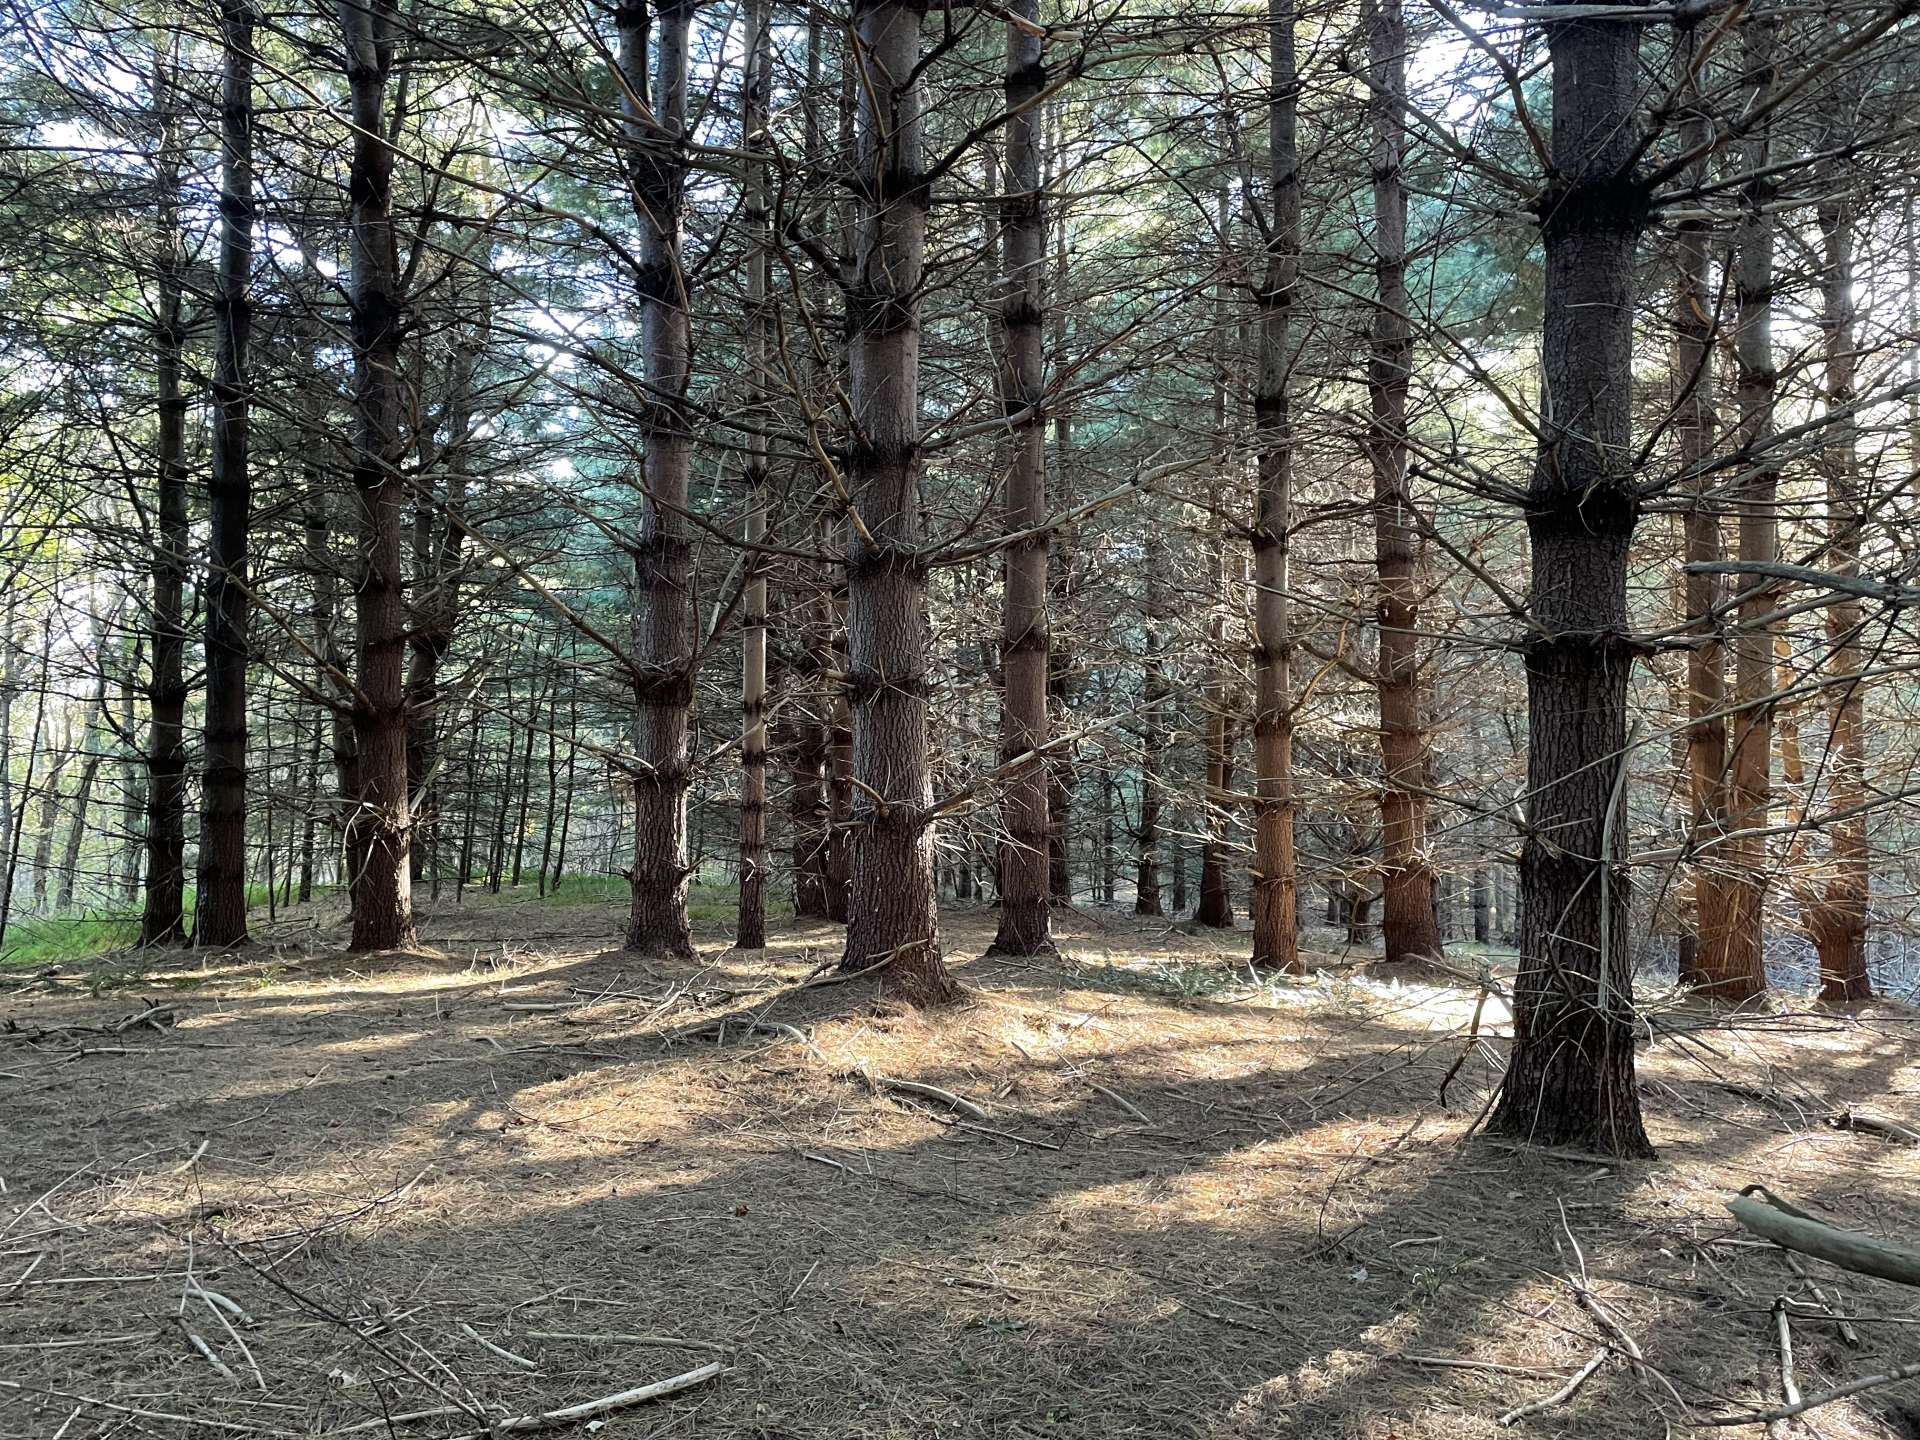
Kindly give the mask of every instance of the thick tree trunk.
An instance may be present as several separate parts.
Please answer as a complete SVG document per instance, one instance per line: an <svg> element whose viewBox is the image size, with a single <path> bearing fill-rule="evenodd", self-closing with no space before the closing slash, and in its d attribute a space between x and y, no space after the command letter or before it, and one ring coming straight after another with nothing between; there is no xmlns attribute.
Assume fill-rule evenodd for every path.
<svg viewBox="0 0 1920 1440"><path fill-rule="evenodd" d="M182 387L184 256L180 226L180 175L172 67L164 63L155 70L155 96L160 131L156 147L157 246L154 338L157 394L156 532L153 536L151 670L148 692L146 878L140 941L146 947L184 942L185 830L185 775L184 720L187 692L184 671L186 636L183 606L189 535L184 436L187 403Z"/></svg>
<svg viewBox="0 0 1920 1440"><path fill-rule="evenodd" d="M919 72L924 0L854 0L854 35L860 69L857 145L849 186L860 202L855 261L847 293L850 341L849 391L855 425L846 462L852 505L847 563L847 672L853 719L852 871L844 968L859 971L886 964L885 987L918 1004L949 1002L959 993L941 958L935 898L931 778L927 734L928 681L925 562L920 553L919 315L927 215L927 179L921 172L923 116Z"/></svg>
<svg viewBox="0 0 1920 1440"><path fill-rule="evenodd" d="M248 634L248 553L251 518L249 347L252 323L251 272L253 253L253 53L255 18L253 0L221 0L223 83L221 118L220 269L215 301L216 358L212 384L213 421L209 489L208 575L205 593L205 744L194 931L196 944L229 947L247 939L246 881Z"/></svg>
<svg viewBox="0 0 1920 1440"><path fill-rule="evenodd" d="M1370 415L1366 445L1373 475L1378 637L1376 669L1383 782L1381 797L1384 891L1382 933L1387 961L1439 956L1443 948L1433 897L1433 873L1425 852L1423 789L1426 743L1417 638L1419 593L1415 530L1407 470L1407 414L1411 356L1409 300L1405 282L1407 199L1404 177L1404 103L1407 33L1400 0L1368 0L1363 9L1369 44L1376 292L1369 364Z"/></svg>
<svg viewBox="0 0 1920 1440"><path fill-rule="evenodd" d="M1298 951L1292 752L1293 733L1291 667L1292 648L1289 561L1294 446L1290 406L1291 318L1297 287L1300 200L1293 0L1268 0L1271 81L1268 157L1271 189L1265 271L1256 294L1259 311L1259 361L1254 403L1259 475L1253 528L1255 709L1253 723L1256 775L1252 964L1259 970L1292 973L1303 971Z"/></svg>
<svg viewBox="0 0 1920 1440"><path fill-rule="evenodd" d="M1630 466L1635 253L1648 206L1644 183L1632 170L1639 96L1638 25L1628 18L1563 21L1548 28L1553 80L1552 176L1540 208L1546 255L1541 441L1526 516L1532 545L1531 618L1536 629L1527 649L1529 739L1526 834L1521 866L1522 960L1515 984L1513 1048L1490 1128L1507 1136L1619 1155L1650 1155L1634 1076L1632 972L1626 944L1629 914L1624 848L1627 682L1633 654L1625 592L1628 552L1639 513Z"/></svg>
<svg viewBox="0 0 1920 1440"><path fill-rule="evenodd" d="M355 696L352 708L354 802L347 837L354 951L407 947L414 942L410 863L410 821L404 672L407 624L403 574L406 485L400 470L404 400L399 358L404 306L391 206L392 149L387 137L386 93L395 22L392 0L342 0L339 10L352 106L350 307L355 360L352 480L359 521L359 572L355 589Z"/></svg>
<svg viewBox="0 0 1920 1440"><path fill-rule="evenodd" d="M1699 991L1716 999L1740 1003L1764 992L1764 914L1769 864L1766 836L1772 798L1774 643L1779 621L1769 618L1778 605L1778 583L1753 574L1741 580L1733 649L1735 676L1732 751L1726 822L1730 835L1721 848L1729 875L1727 924L1716 946L1701 945ZM1754 173L1745 185L1734 267L1738 311L1733 343L1738 369L1736 437L1743 450L1752 453L1737 497L1739 556L1742 562L1770 563L1778 559L1777 462L1761 450L1773 438L1776 379L1772 339L1774 220L1768 208L1775 192L1774 182L1762 172L1770 157L1771 120L1763 120L1750 130L1740 158L1743 168ZM1772 90L1775 19L1748 12L1740 24L1749 109L1765 104Z"/></svg>
<svg viewBox="0 0 1920 1440"><path fill-rule="evenodd" d="M1867 779L1865 735L1865 687L1859 638L1865 615L1859 598L1842 595L1826 611L1829 724L1827 810L1844 816L1830 827L1825 888L1802 899L1806 927L1818 950L1822 1001L1850 1005L1873 998L1866 958L1870 880L1866 806L1871 797ZM1832 188L1817 212L1824 250L1823 297L1824 400L1829 427L1822 457L1827 501L1827 569L1845 577L1859 574L1863 512L1857 428L1849 409L1856 401L1857 344L1853 295L1855 214L1845 191L1849 178L1834 166L1824 178ZM1847 138L1835 133L1834 145Z"/></svg>
<svg viewBox="0 0 1920 1440"><path fill-rule="evenodd" d="M747 562L755 567L745 598L742 619L742 758L739 845L740 872L736 944L741 949L764 948L768 878L767 823L767 582L764 555L750 555ZM747 354L749 405L757 420L768 419L766 376L773 332L769 283L771 236L770 161L749 165L744 208L752 251L748 259ZM746 145L757 153L766 149L772 75L771 15L768 0L752 0L747 9L748 50L744 70L744 125ZM744 533L749 544L760 544L766 537L769 485L767 440L758 426L749 435L743 480L749 496Z"/></svg>
<svg viewBox="0 0 1920 1440"><path fill-rule="evenodd" d="M688 862L689 712L692 688L691 626L688 602L691 558L687 524L692 439L685 407L691 360L687 276L682 267L690 0L671 0L658 10L651 82L648 73L649 31L645 0L622 0L617 12L629 182L640 229L642 332L650 403L644 429L643 511L634 549L637 568L633 636L636 705L635 844L626 944L630 949L679 955L693 954L687 904Z"/></svg>
<svg viewBox="0 0 1920 1440"><path fill-rule="evenodd" d="M1045 241L1045 189L1042 182L1039 93L1045 77L1037 0L1012 0L1006 30L1005 102L1010 115L1004 131L1005 164L999 218L1005 246L1001 276L999 392L1010 435L1002 514L1006 533L1015 537L1003 553L1003 603L1001 648L1000 763L1007 766L1040 749L1048 741L1048 684L1051 647L1048 534L1040 527L1047 514L1044 401ZM992 952L1026 956L1051 953L1050 907L1049 766L1033 759L1006 775L1002 804L1004 835L997 866L998 925Z"/></svg>

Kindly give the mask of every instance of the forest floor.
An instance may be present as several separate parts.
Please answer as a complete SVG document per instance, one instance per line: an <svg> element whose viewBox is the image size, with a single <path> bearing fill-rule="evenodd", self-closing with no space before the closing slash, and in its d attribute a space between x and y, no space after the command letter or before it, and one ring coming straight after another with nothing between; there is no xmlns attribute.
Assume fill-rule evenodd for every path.
<svg viewBox="0 0 1920 1440"><path fill-rule="evenodd" d="M122 957L0 991L0 1435L462 1435L722 1362L725 1369L667 1400L605 1414L601 1436L1420 1437L1495 1435L1503 1413L1550 1394L1610 1343L1596 1374L1570 1400L1517 1422L1517 1434L1655 1436L1781 1396L1775 1297L1790 1296L1794 1372L1806 1393L1914 1359L1914 1293L1789 1258L1736 1229L1724 1202L1755 1181L1848 1225L1895 1239L1920 1234L1920 1151L1833 1120L1860 1110L1920 1129L1913 1012L1888 1006L1845 1017L1785 1006L1735 1022L1659 1000L1642 1073L1656 1162L1519 1152L1468 1135L1495 1076L1495 1046L1468 1046L1476 988L1330 975L1261 986L1231 963L1245 942L1103 916L1063 916L1058 962L984 959L990 916L950 913L946 944L970 1003L927 1015L879 1002L869 980L805 985L838 946L829 927L782 923L767 953L733 952L715 923L695 963L621 954L612 906L441 905L417 954L346 956L332 912L284 915L253 947L225 956ZM1801 1435L1920 1436L1920 1398L1896 1386L1821 1408ZM883 1081L935 1086L980 1106L984 1119ZM1576 1291L1583 1281L1621 1330L1608 1335Z"/></svg>

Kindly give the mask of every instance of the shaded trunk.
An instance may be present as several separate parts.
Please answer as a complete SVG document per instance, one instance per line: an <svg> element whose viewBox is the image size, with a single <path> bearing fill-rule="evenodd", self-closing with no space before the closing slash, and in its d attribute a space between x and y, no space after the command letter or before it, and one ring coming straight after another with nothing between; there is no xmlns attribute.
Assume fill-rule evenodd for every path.
<svg viewBox="0 0 1920 1440"><path fill-rule="evenodd" d="M1144 642L1141 721L1142 733L1140 803L1135 913L1146 917L1163 915L1158 848L1163 797L1161 762L1166 743L1165 711L1168 695L1161 635L1164 583L1165 546L1150 532L1145 541Z"/></svg>
<svg viewBox="0 0 1920 1440"><path fill-rule="evenodd" d="M1727 763L1725 652L1714 612L1722 593L1718 577L1689 568L1684 577L1684 609L1696 642L1686 653L1688 725L1686 739L1693 858L1688 867L1692 932L1683 936L1679 979L1688 986L1703 983L1700 954L1724 955L1730 913L1718 837L1724 833ZM1679 220L1675 240L1674 331L1671 365L1675 438L1689 502L1684 521L1686 560L1690 566L1716 564L1723 559L1721 520L1714 506L1709 468L1715 447L1714 300L1710 287L1709 224L1703 217ZM1711 118L1701 98L1697 62L1700 39L1697 25L1681 30L1675 46L1676 87L1682 111L1677 140L1683 152L1706 148ZM1688 185L1704 182L1707 166L1705 153L1681 177Z"/></svg>
<svg viewBox="0 0 1920 1440"><path fill-rule="evenodd" d="M399 355L405 310L391 205L392 148L387 139L386 86L391 64L395 20L392 0L342 0L339 10L352 108L350 313L355 358L352 487L357 507L359 554L355 590L355 695L352 706L354 806L347 828L352 950L381 950L414 944L410 860L411 835L404 672L407 626L403 576L406 484L400 468L404 400Z"/></svg>
<svg viewBox="0 0 1920 1440"><path fill-rule="evenodd" d="M1438 956L1443 947L1434 901L1434 876L1426 855L1423 802L1426 742L1417 640L1419 593L1415 529L1407 469L1407 413L1411 357L1409 299L1405 281L1407 202L1404 174L1404 103L1407 32L1400 0L1371 0L1362 8L1369 44L1376 295L1373 313L1369 370L1370 411L1366 445L1373 475L1378 637L1376 677L1382 765L1383 911L1382 934L1387 961Z"/></svg>
<svg viewBox="0 0 1920 1440"><path fill-rule="evenodd" d="M1047 552L1049 632L1046 685L1049 725L1064 734L1073 700L1073 663L1068 644L1054 629L1062 621L1075 589L1073 529L1052 536ZM1064 748L1051 752L1047 766L1047 859L1049 900L1069 905L1073 897L1072 858L1072 818L1076 781L1072 752ZM1053 293L1049 314L1052 345L1057 357L1065 354L1067 339L1069 244L1067 210L1064 202L1057 202L1052 216L1054 240L1051 269ZM1072 418L1063 396L1052 403L1051 504L1062 513L1072 508L1074 494L1070 464L1073 442ZM1042 157L1042 190L1053 194L1053 176L1061 158L1057 103L1044 107L1049 138Z"/></svg>
<svg viewBox="0 0 1920 1440"><path fill-rule="evenodd" d="M1766 988L1763 953L1764 913L1769 862L1766 837L1758 832L1767 827L1772 797L1774 649L1778 584L1756 575L1741 580L1732 650L1735 674L1731 757L1726 816L1728 835L1721 848L1729 875L1727 922L1715 945L1700 946L1700 992L1736 1003L1761 994ZM1736 320L1734 347L1738 370L1736 439L1751 454L1737 497L1739 560L1767 564L1778 559L1777 465L1759 450L1773 438L1776 379L1772 340L1774 221L1768 209L1776 188L1770 177L1756 173L1745 183L1735 259ZM1742 60L1748 86L1747 108L1765 104L1772 90L1775 20L1749 12L1742 20ZM1749 132L1740 157L1743 168L1758 172L1769 162L1771 121L1764 119Z"/></svg>
<svg viewBox="0 0 1920 1440"><path fill-rule="evenodd" d="M1049 739L1048 688L1051 645L1047 532L1040 528L1047 514L1044 401L1045 239L1045 192L1041 174L1039 93L1045 77L1037 0L1012 0L1006 30L1005 102L1010 115L1005 130L1004 194L998 209L1005 250L1001 269L999 396L1010 434L1002 518L1011 542L1003 553L1003 602L1001 647L1000 764L1008 767L1039 750ZM998 927L992 951L1015 956L1051 953L1050 906L1049 766L1035 758L1005 776L1001 809L1005 834L997 862Z"/></svg>
<svg viewBox="0 0 1920 1440"><path fill-rule="evenodd" d="M1215 290L1213 425L1217 453L1209 497L1205 582L1208 588L1207 677L1203 692L1205 743L1204 818L1199 895L1194 921L1205 928L1232 928L1234 920L1225 841L1231 780L1231 725L1228 712L1230 676L1227 652L1227 627L1232 601L1224 533L1223 501L1233 454L1229 415L1234 330L1229 322L1228 250L1232 218L1230 192L1223 183L1216 196L1216 224L1223 251L1221 277Z"/></svg>
<svg viewBox="0 0 1920 1440"><path fill-rule="evenodd" d="M1521 867L1521 962L1514 989L1514 1037L1508 1070L1489 1127L1499 1134L1615 1155L1650 1155L1634 1076L1632 972L1627 950L1628 890L1624 861L1627 681L1634 654L1625 592L1628 554L1639 512L1630 467L1635 253L1648 208L1644 182L1633 172L1640 27L1628 19L1558 22L1547 29L1553 80L1551 180L1540 207L1546 259L1540 444L1526 511L1532 553L1531 618L1535 636L1527 642L1528 728L1527 813Z"/></svg>
<svg viewBox="0 0 1920 1440"><path fill-rule="evenodd" d="M745 596L742 619L742 759L739 846L740 881L735 944L742 949L764 948L768 870L766 807L767 775L767 585L765 555L748 555L754 571ZM770 161L749 165L744 208L749 237L746 357L750 406L758 419L769 419L767 372L773 330L769 284L771 233ZM753 0L747 11L748 50L744 78L744 124L746 144L757 152L766 148L772 74L771 18L768 0ZM763 542L767 534L768 448L764 432L757 426L749 435L743 480L749 496L744 536L750 545Z"/></svg>
<svg viewBox="0 0 1920 1440"><path fill-rule="evenodd" d="M847 288L850 340L849 393L857 428L850 440L846 469L852 498L847 559L847 683L854 715L853 855L844 968L861 971L884 963L886 988L916 1003L945 1003L959 994L941 958L935 899L931 779L928 751L927 583L920 547L919 319L927 216L927 179L922 173L921 27L925 0L855 0L854 37L861 69L856 152L848 182L859 203L855 266Z"/></svg>
<svg viewBox="0 0 1920 1440"><path fill-rule="evenodd" d="M160 134L156 145L157 254L154 329L157 405L155 532L153 536L151 666L148 692L146 877L140 940L144 946L184 942L185 830L185 774L184 721L187 687L184 676L185 629L183 603L189 537L184 442L185 397L182 386L184 255L180 230L177 116L172 109L175 77L165 64L157 68L154 84Z"/></svg>
<svg viewBox="0 0 1920 1440"><path fill-rule="evenodd" d="M1253 654L1256 688L1253 724L1256 776L1252 962L1257 969L1295 974L1303 969L1298 952L1293 778L1292 649L1289 564L1293 473L1293 439L1290 408L1291 314L1296 299L1300 208L1293 0L1268 0L1270 79L1268 157L1271 188L1265 270L1257 289L1259 352L1254 403L1258 474L1252 541L1255 586Z"/></svg>
<svg viewBox="0 0 1920 1440"><path fill-rule="evenodd" d="M248 551L251 516L249 349L252 321L251 277L254 219L252 159L254 0L221 0L223 87L221 111L220 278L213 305L217 355L212 383L213 422L209 487L208 575L205 596L205 732L194 938L202 946L231 946L247 939L246 887L248 612Z"/></svg>
<svg viewBox="0 0 1920 1440"><path fill-rule="evenodd" d="M689 714L693 662L688 597L692 555L686 527L692 444L685 405L690 373L691 351L686 273L680 264L685 194L689 0L673 0L659 9L650 82L648 16L643 0L623 0L616 10L628 179L640 232L642 338L650 402L644 424L643 514L634 545L636 573L633 649L636 710L635 841L626 943L630 949L679 955L693 954L687 905L688 861Z"/></svg>

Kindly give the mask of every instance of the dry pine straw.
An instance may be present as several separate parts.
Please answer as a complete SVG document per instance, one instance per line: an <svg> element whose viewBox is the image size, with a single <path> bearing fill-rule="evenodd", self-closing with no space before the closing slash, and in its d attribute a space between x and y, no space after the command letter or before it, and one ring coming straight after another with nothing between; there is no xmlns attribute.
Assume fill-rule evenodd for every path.
<svg viewBox="0 0 1920 1440"><path fill-rule="evenodd" d="M1599 1328L1566 1281L1577 1239L1594 1289L1643 1349L1648 1370L1611 1358L1569 1402L1519 1423L1522 1433L1633 1437L1780 1396L1774 1298L1824 1299L1859 1316L1857 1351L1811 1309L1793 1312L1796 1377L1806 1392L1912 1358L1912 1298L1740 1240L1722 1203L1752 1180L1892 1239L1916 1235L1914 1151L1820 1123L1845 1106L1920 1125L1906 1012L1781 1020L1654 1046L1643 1066L1658 1163L1609 1166L1463 1141L1491 1075L1484 1055L1465 1065L1442 1110L1434 1091L1460 1049L1473 992L1338 981L1181 999L1177 985L1227 962L1208 939L1074 921L1057 965L977 960L991 933L978 914L951 917L948 946L973 1002L928 1016L879 1003L867 981L794 989L832 950L831 931L788 926L764 956L728 952L717 936L693 965L612 953L610 916L469 907L427 932L443 951L375 959L262 948L98 995L36 986L6 1000L0 1261L0 1381L0 1435L222 1434L128 1410L220 1421L242 1433L324 1434L409 1411L465 1407L488 1419L558 1407L692 1369L721 1353L729 1372L670 1401L610 1416L600 1434L752 1436L1491 1436L1500 1413L1554 1391L1595 1351ZM1911 1386L1827 1407L1807 1432L1829 1437L1907 1435ZM144 1007L149 996L173 1009L176 1028L90 1033ZM459 1414L394 1425L399 1435L445 1435L474 1428ZM987 1110L973 1120L887 1078L956 1093ZM189 1290L187 1274L247 1312L250 1326Z"/></svg>

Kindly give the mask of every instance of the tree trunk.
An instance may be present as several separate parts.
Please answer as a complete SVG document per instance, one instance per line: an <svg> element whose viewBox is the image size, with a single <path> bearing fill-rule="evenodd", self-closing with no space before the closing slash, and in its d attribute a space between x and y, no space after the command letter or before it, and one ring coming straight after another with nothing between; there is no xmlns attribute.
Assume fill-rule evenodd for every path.
<svg viewBox="0 0 1920 1440"><path fill-rule="evenodd" d="M1270 196L1265 272L1255 294L1259 312L1259 365L1255 396L1255 421L1259 471L1253 532L1256 798L1252 962L1257 970L1299 974L1293 792L1290 579L1289 573L1293 439L1290 414L1291 314L1296 297L1300 206L1293 0L1268 0L1271 88L1268 108Z"/></svg>
<svg viewBox="0 0 1920 1440"><path fill-rule="evenodd" d="M1644 181L1632 170L1640 89L1638 25L1628 18L1558 22L1548 28L1553 80L1552 177L1540 205L1546 257L1541 439L1526 512L1532 551L1531 619L1536 633L1528 643L1528 805L1521 868L1521 967L1515 981L1514 1038L1508 1071L1489 1128L1506 1136L1618 1155L1649 1156L1634 1074L1632 973L1626 945L1629 913L1624 847L1627 682L1633 654L1626 600L1627 557L1638 514L1631 465L1631 409L1635 254L1649 204Z"/></svg>
<svg viewBox="0 0 1920 1440"><path fill-rule="evenodd" d="M1433 899L1433 874L1425 852L1423 789L1426 745L1417 639L1419 595L1414 521L1407 470L1407 412L1411 356L1409 298L1405 282L1407 203L1404 175L1404 103L1407 32L1400 0L1368 0L1362 10L1369 41L1376 294L1369 365L1370 414L1366 446L1373 475L1378 634L1376 678L1383 779L1381 798L1384 894L1382 933L1387 961L1439 956L1443 946Z"/></svg>
<svg viewBox="0 0 1920 1440"><path fill-rule="evenodd" d="M221 118L220 270L215 302L216 358L212 386L213 423L209 483L208 579L205 595L205 738L194 933L197 945L227 947L247 939L246 849L247 809L248 553L251 518L249 346L252 322L251 276L254 222L253 172L253 52L255 19L253 0L221 0L223 79Z"/></svg>
<svg viewBox="0 0 1920 1440"><path fill-rule="evenodd" d="M1720 1000L1740 1003L1764 992L1764 912L1769 862L1766 836L1756 833L1768 825L1772 795L1774 655L1778 585L1754 574L1741 580L1733 649L1735 674L1732 752L1726 823L1731 834L1720 849L1729 874L1728 921L1716 945L1701 944L1699 992ZM1738 369L1736 438L1743 451L1751 453L1737 497L1739 556L1743 562L1772 562L1778 558L1777 461L1760 450L1773 438L1775 381L1772 338L1774 221L1767 208L1776 192L1774 182L1762 172L1770 157L1771 120L1764 119L1750 129L1741 153L1741 166L1754 173L1744 187L1734 267L1738 311L1733 342ZM1775 20L1749 12L1740 22L1749 109L1766 104L1772 88Z"/></svg>
<svg viewBox="0 0 1920 1440"><path fill-rule="evenodd" d="M739 845L740 867L736 946L744 950L766 947L766 895L768 887L767 811L767 584L765 555L749 555L746 562L753 566L742 614L742 758ZM748 167L744 208L749 237L746 358L750 409L759 420L769 419L767 373L774 330L769 286L771 238L770 161L757 160ZM748 48L743 78L745 144L757 154L766 149L773 75L770 0L751 0L747 10ZM765 541L769 490L768 447L764 432L757 425L749 434L743 480L749 496L744 535L750 545Z"/></svg>
<svg viewBox="0 0 1920 1440"><path fill-rule="evenodd" d="M1865 692L1859 638L1865 616L1859 598L1840 594L1826 612L1829 725L1827 810L1843 816L1831 825L1825 891L1802 900L1807 929L1818 950L1823 1002L1857 1004L1873 998L1866 957L1870 881L1866 807L1871 797L1867 776L1864 713ZM1822 456L1827 502L1827 569L1845 577L1859 574L1863 512L1857 426L1849 411L1856 401L1855 374L1857 364L1853 251L1856 220L1842 160L1824 174L1829 197L1817 210L1824 251L1823 298L1824 402L1828 427ZM1829 137L1833 146L1849 137L1837 132ZM1851 117L1852 105L1835 107Z"/></svg>
<svg viewBox="0 0 1920 1440"><path fill-rule="evenodd" d="M386 85L391 65L395 18L392 0L341 0L339 7L352 109L350 310L355 359L352 479L359 520L359 572L355 589L354 807L348 826L351 949L361 952L413 945L406 695L404 681L407 618L403 587L403 523L408 491L400 467L404 403L399 354L405 311L391 206L392 148L387 138Z"/></svg>
<svg viewBox="0 0 1920 1440"><path fill-rule="evenodd" d="M920 544L919 319L927 213L927 179L922 173L921 29L926 0L854 0L854 37L860 69L857 147L849 183L860 204L855 264L847 292L850 341L849 393L856 426L846 460L852 504L848 550L848 682L854 718L853 859L844 968L861 971L886 963L885 986L916 1004L947 1002L960 994L941 959L933 873L934 841L928 744L927 584Z"/></svg>
<svg viewBox="0 0 1920 1440"><path fill-rule="evenodd" d="M143 946L180 944L186 937L183 911L185 876L185 778L184 719L187 691L183 668L186 639L183 605L189 536L184 443L185 398L182 387L184 256L180 226L179 144L173 90L177 79L169 62L157 65L154 82L159 134L156 146L157 293L154 332L157 400L156 498L157 533L153 536L151 662L147 756L146 881L140 937Z"/></svg>
<svg viewBox="0 0 1920 1440"><path fill-rule="evenodd" d="M1039 93L1045 78L1038 0L1011 0L1006 29L1004 187L998 213L1005 247L1000 279L1000 401L1010 434L1002 514L1004 527L1013 540L1004 551L999 762L1008 766L1046 745L1049 730L1048 685L1051 644L1048 561L1046 473L1044 320L1046 303L1045 190L1042 182ZM1049 765L1034 759L1005 777L1001 813L1005 831L997 865L998 928L990 953L1029 956L1053 952L1050 925Z"/></svg>
<svg viewBox="0 0 1920 1440"><path fill-rule="evenodd" d="M1163 796L1161 757L1167 742L1164 717L1168 693L1162 649L1164 638L1161 630L1165 583L1165 546L1150 530L1145 539L1144 643L1141 721L1142 748L1135 913L1144 916L1163 916L1158 848Z"/></svg>
<svg viewBox="0 0 1920 1440"><path fill-rule="evenodd" d="M1067 641L1054 631L1056 623L1063 624L1068 605L1075 592L1074 533L1070 528L1050 538L1048 553L1048 611L1047 702L1050 728L1065 733L1074 693L1073 660ZM1072 903L1072 818L1076 781L1074 758L1069 748L1052 751L1047 764L1047 835L1049 899L1065 905ZM1053 214L1052 298L1049 317L1053 349L1057 355L1065 354L1067 338L1069 255L1068 213L1064 201L1056 199ZM1050 489L1053 509L1063 513L1072 508L1074 492L1070 462L1073 448L1072 418L1065 397L1055 397L1051 406L1052 430ZM1043 107L1049 136L1042 159L1042 189L1047 196L1055 193L1053 178L1063 159L1057 103Z"/></svg>
<svg viewBox="0 0 1920 1440"><path fill-rule="evenodd" d="M1232 218L1230 191L1223 183L1216 196L1216 224L1222 248L1221 278L1216 286L1213 393L1213 430L1217 451L1208 504L1205 583L1208 589L1207 674L1202 696L1205 737L1204 818L1198 905L1194 917L1197 926L1232 929L1234 922L1225 840L1231 776L1231 724L1228 711L1230 674L1227 651L1227 628L1232 599L1224 531L1223 504L1233 452L1229 414L1235 329L1229 323L1228 253Z"/></svg>
<svg viewBox="0 0 1920 1440"><path fill-rule="evenodd" d="M636 701L635 842L627 948L689 957L693 952L687 905L689 868L687 839L688 741L693 662L688 598L692 555L686 526L692 443L685 405L691 362L687 275L680 264L686 181L688 35L693 6L689 0L671 0L659 8L652 80L648 74L649 30L645 0L622 0L616 11L629 184L641 232L639 292L650 403L644 425L643 511L636 543L636 606L633 626Z"/></svg>

